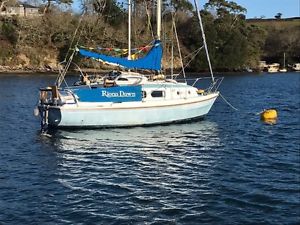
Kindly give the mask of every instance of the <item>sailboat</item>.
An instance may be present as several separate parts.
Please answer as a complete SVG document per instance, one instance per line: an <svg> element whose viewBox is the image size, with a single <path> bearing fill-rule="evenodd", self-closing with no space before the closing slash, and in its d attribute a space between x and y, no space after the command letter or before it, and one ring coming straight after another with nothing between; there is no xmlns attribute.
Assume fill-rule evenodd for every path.
<svg viewBox="0 0 300 225"><path fill-rule="evenodd" d="M158 0L157 7L157 39L152 42L150 51L142 58L136 59L132 59L131 54L131 31L129 22L128 47L128 58L115 57L101 54L84 49L76 48L76 52L85 57L100 61L126 69L128 71L112 71L107 74L98 82L91 82L82 72L80 82L75 83L75 85L62 87L62 84L65 80L66 73L73 57L73 54L63 71L59 73L58 77L54 85L40 89L39 102L37 107L41 118L41 126L43 131L49 127L58 128L74 127L79 128L108 127L122 127L163 124L194 119L204 116L208 113L219 95L218 88L223 78L214 78L207 48L204 31L200 14L196 0L195 4L202 33L202 37L211 74L211 85L206 89L200 90L195 87L196 83L202 80L199 78L195 79L192 84L188 84L187 80L181 81L171 78L169 78L161 73L162 45L160 38L161 34L161 0ZM154 73L147 76L140 73L132 72L135 70L150 70ZM131 16L131 1L129 0L129 20Z"/></svg>
<svg viewBox="0 0 300 225"><path fill-rule="evenodd" d="M286 56L284 52L283 68L279 69L279 72L287 72L286 65L285 60L286 62Z"/></svg>

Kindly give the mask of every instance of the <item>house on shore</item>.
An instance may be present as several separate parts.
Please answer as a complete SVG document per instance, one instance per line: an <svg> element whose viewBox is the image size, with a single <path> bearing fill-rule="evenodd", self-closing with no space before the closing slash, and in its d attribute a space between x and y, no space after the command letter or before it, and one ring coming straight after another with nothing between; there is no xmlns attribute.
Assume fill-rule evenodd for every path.
<svg viewBox="0 0 300 225"><path fill-rule="evenodd" d="M11 16L28 17L34 17L42 15L39 10L39 7L34 6L24 3L16 3L15 5L7 6L6 6L2 9L4 10L0 12L0 16Z"/></svg>

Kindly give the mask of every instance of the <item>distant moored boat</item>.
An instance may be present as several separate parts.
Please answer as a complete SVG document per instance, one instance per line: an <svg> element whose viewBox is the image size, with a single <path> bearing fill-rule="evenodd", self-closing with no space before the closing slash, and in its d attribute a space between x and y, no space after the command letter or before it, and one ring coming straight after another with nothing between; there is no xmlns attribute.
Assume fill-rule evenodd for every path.
<svg viewBox="0 0 300 225"><path fill-rule="evenodd" d="M280 70L278 71L283 73L287 72L286 65L285 60L286 62L286 57L284 52L283 68L279 69Z"/></svg>
<svg viewBox="0 0 300 225"><path fill-rule="evenodd" d="M295 63L294 65L293 63L292 69L295 71L300 71L300 63Z"/></svg>
<svg viewBox="0 0 300 225"><path fill-rule="evenodd" d="M279 63L271 63L273 64L269 64L267 68L268 73L275 73L279 71Z"/></svg>

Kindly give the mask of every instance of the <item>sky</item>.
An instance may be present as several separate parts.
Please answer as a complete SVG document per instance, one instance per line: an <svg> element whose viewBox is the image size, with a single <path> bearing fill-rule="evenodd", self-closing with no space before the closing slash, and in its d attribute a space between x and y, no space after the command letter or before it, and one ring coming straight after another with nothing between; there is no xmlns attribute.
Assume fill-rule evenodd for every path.
<svg viewBox="0 0 300 225"><path fill-rule="evenodd" d="M255 18L255 17L259 18L263 16L266 18L274 18L274 16L278 13L282 13L282 18L295 17L300 17L300 0L230 0L228 1L233 1L247 9L246 17L249 18ZM208 1L206 0L200 0L200 4L203 5Z"/></svg>
<svg viewBox="0 0 300 225"><path fill-rule="evenodd" d="M268 18L274 18L274 16L278 13L282 13L282 18L296 17L300 17L300 0L227 0L229 1L233 1L247 9L246 17L249 18L256 18L254 17L261 18L261 17ZM80 0L74 0L74 2L73 9L78 10L78 7ZM203 5L209 0L198 0L198 4L203 8ZM189 1L193 2L193 0Z"/></svg>

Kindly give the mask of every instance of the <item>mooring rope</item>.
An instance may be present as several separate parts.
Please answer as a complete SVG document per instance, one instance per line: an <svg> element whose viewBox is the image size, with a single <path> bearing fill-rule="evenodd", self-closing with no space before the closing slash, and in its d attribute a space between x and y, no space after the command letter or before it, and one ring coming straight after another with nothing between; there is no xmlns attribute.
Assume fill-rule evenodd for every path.
<svg viewBox="0 0 300 225"><path fill-rule="evenodd" d="M224 96L220 93L221 94L219 94L222 99L224 100L226 104L236 111L238 111L238 109L231 104L228 100L226 100Z"/></svg>

